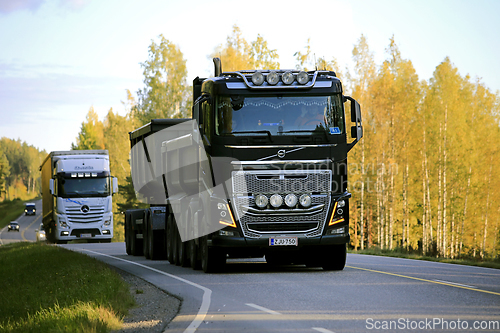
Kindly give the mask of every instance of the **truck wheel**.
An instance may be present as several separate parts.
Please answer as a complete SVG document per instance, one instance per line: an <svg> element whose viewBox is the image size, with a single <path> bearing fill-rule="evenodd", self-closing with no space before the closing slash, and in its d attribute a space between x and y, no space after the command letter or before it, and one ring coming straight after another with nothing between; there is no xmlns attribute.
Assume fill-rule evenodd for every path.
<svg viewBox="0 0 500 333"><path fill-rule="evenodd" d="M178 265L182 267L187 267L190 263L188 258L187 243L189 242L182 242L182 241L179 234L178 235L177 245L178 247Z"/></svg>
<svg viewBox="0 0 500 333"><path fill-rule="evenodd" d="M125 239L126 251L127 255L132 255L131 246L130 233L131 235L130 226L130 214L126 213L125 218Z"/></svg>
<svg viewBox="0 0 500 333"><path fill-rule="evenodd" d="M201 269L201 261L199 258L198 254L198 250L199 250L195 239L193 239L188 242L188 251L189 255L190 267L194 269L195 270L197 270Z"/></svg>
<svg viewBox="0 0 500 333"><path fill-rule="evenodd" d="M147 214L145 214L145 218L143 224L143 255L144 255L146 259L151 259L150 251L149 244L150 246L151 231L149 223L150 223L150 216Z"/></svg>
<svg viewBox="0 0 500 333"><path fill-rule="evenodd" d="M179 258L178 247L179 237L175 221L174 223L172 223L171 233L170 233L172 248L172 259L171 264L175 265L179 265Z"/></svg>
<svg viewBox="0 0 500 333"><path fill-rule="evenodd" d="M173 228L172 223L173 225L173 219L171 214L170 213L167 219L166 230L166 240L167 244L166 245L167 255L167 259L172 265L173 263L173 241L172 234Z"/></svg>
<svg viewBox="0 0 500 333"><path fill-rule="evenodd" d="M343 270L345 266L346 260L346 244L342 244L340 245L333 245L330 251L326 251L323 253L332 253L333 257L328 256L323 259L322 268L325 270Z"/></svg>
<svg viewBox="0 0 500 333"><path fill-rule="evenodd" d="M221 271L226 262L226 254L221 252L217 249L208 247L208 236L203 236L200 240L200 245L201 265L202 270L206 273L211 273Z"/></svg>
<svg viewBox="0 0 500 333"><path fill-rule="evenodd" d="M132 238L131 245L131 249L132 255L137 256L141 256L143 253L143 240L141 239L137 239L137 235L135 231L134 231L132 232L131 233L131 240Z"/></svg>

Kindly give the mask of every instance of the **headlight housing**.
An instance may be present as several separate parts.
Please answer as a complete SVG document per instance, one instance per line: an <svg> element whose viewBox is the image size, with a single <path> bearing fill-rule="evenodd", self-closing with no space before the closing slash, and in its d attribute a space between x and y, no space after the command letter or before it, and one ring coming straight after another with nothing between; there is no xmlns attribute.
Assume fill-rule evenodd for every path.
<svg viewBox="0 0 500 333"><path fill-rule="evenodd" d="M296 206L298 200L296 195L291 193L291 194L286 195L285 200L285 204L290 208L292 208Z"/></svg>
<svg viewBox="0 0 500 333"><path fill-rule="evenodd" d="M304 194L300 196L299 201L300 205L304 207L305 208L309 208L307 207L311 206L312 200L311 196L308 194Z"/></svg>
<svg viewBox="0 0 500 333"><path fill-rule="evenodd" d="M268 203L268 199L265 195L259 194L254 197L255 203L259 208L264 208L266 207Z"/></svg>
<svg viewBox="0 0 500 333"><path fill-rule="evenodd" d="M276 208L280 207L283 203L283 198L278 194L273 194L270 198L270 204L275 208Z"/></svg>
<svg viewBox="0 0 500 333"><path fill-rule="evenodd" d="M282 76L282 82L286 85L291 85L295 80L294 76L291 71L286 71Z"/></svg>
<svg viewBox="0 0 500 333"><path fill-rule="evenodd" d="M297 75L296 79L298 83L303 85L307 83L308 83L309 79L309 75L304 71L300 71Z"/></svg>
<svg viewBox="0 0 500 333"><path fill-rule="evenodd" d="M253 84L258 86L262 85L265 79L263 74L260 72L255 72L252 76L252 78L251 79Z"/></svg>
<svg viewBox="0 0 500 333"><path fill-rule="evenodd" d="M272 85L276 85L279 81L279 76L277 72L273 71L271 71L267 76L267 80L268 84Z"/></svg>

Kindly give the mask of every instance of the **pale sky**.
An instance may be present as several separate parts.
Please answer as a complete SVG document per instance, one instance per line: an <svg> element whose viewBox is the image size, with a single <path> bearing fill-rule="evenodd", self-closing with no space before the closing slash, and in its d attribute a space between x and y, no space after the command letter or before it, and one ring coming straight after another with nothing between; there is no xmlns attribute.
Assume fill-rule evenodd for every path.
<svg viewBox="0 0 500 333"><path fill-rule="evenodd" d="M361 35L365 36L379 66L386 57L385 50L393 34L404 59L411 60L421 80L429 80L437 66L448 56L463 76L467 74L474 80L478 78L494 92L500 91L500 1L494 0L361 0L289 1L271 0L233 1L163 0L0 0L0 136L23 141L46 151L70 149L91 106L96 110L102 121L110 108L123 115L126 111L121 102L126 100L126 88L135 94L143 85L141 63L147 59L148 46L161 34L179 47L187 61L189 82L197 76L206 77L213 74L213 65L208 57L218 45L224 44L235 23L239 26L245 39L251 43L260 33L272 49L277 49L282 68L295 68L293 53L304 50L308 37L315 57L336 58L342 70L352 65L352 50ZM133 128L123 128L124 136Z"/></svg>

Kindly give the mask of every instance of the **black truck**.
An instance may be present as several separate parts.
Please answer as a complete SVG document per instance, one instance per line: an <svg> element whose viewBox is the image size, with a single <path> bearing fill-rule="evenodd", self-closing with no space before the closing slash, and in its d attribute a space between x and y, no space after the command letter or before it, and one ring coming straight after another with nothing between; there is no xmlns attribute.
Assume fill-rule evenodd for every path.
<svg viewBox="0 0 500 333"><path fill-rule="evenodd" d="M156 119L130 133L132 178L137 196L141 201L149 204L149 208L128 210L125 215L126 250L129 255L143 255L151 259L168 259L170 263L210 272L221 270L227 258L264 257L269 264L304 264L310 267L321 267L325 270L343 270L346 258L346 245L349 241L349 199L352 195L347 192L347 154L363 136L360 107L354 99L343 95L342 84L333 71L253 70L222 72L219 58L214 58L215 76L207 79L196 78L193 82L193 119ZM345 118L344 105L348 101L351 117ZM347 129L349 125L352 139L348 140Z"/></svg>

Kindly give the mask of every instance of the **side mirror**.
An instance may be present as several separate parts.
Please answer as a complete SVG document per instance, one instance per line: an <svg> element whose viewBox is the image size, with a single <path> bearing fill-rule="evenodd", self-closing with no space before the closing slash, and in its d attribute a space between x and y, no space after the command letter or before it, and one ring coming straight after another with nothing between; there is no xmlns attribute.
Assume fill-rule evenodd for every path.
<svg viewBox="0 0 500 333"><path fill-rule="evenodd" d="M118 193L118 181L117 177L113 177L113 194Z"/></svg>
<svg viewBox="0 0 500 333"><path fill-rule="evenodd" d="M50 179L49 181L49 185L50 193L53 195L55 195L55 192L54 179Z"/></svg>
<svg viewBox="0 0 500 333"><path fill-rule="evenodd" d="M351 105L351 122L356 123L354 124L356 125L351 127L351 137L355 139L354 141L348 144L348 150L350 151L354 146L363 136L363 130L361 116L361 112L359 103L351 97L347 96L344 96L345 100L349 100Z"/></svg>

